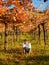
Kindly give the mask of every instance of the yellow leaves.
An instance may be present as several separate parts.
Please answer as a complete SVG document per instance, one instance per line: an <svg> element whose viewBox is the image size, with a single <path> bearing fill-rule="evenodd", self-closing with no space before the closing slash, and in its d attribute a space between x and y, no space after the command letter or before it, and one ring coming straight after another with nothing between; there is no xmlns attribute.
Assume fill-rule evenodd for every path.
<svg viewBox="0 0 49 65"><path fill-rule="evenodd" d="M18 7L13 9L11 13L10 11L6 14L9 16L6 16L6 20L9 22L13 23L13 20L16 26L18 23L18 26L21 22L22 26L19 26L21 30L28 31L35 28L36 27L41 23L44 21L42 20L44 20L48 17L46 16L49 12L48 10L46 13L47 14L43 13L45 12L39 13L39 10L38 12L36 11L31 11L33 12L26 10L22 10L22 6L20 6ZM5 8L1 8L0 10L0 14L4 15L7 11L9 9ZM19 2L17 3L17 1L14 1L15 4L18 5L16 4L20 5L18 3L21 3ZM32 6L32 3L29 5ZM14 16L13 14L14 12ZM10 13L12 14L9 14Z"/></svg>
<svg viewBox="0 0 49 65"><path fill-rule="evenodd" d="M0 14L3 15L5 14L8 9L9 8L1 8L0 10Z"/></svg>
<svg viewBox="0 0 49 65"><path fill-rule="evenodd" d="M14 15L13 17L14 21L16 21L16 17Z"/></svg>
<svg viewBox="0 0 49 65"><path fill-rule="evenodd" d="M4 5L4 2L2 1L0 1L0 5Z"/></svg>
<svg viewBox="0 0 49 65"><path fill-rule="evenodd" d="M12 3L12 1L10 0L6 3L6 6L10 6Z"/></svg>
<svg viewBox="0 0 49 65"><path fill-rule="evenodd" d="M12 1L12 5L13 4L17 6L20 6L20 1Z"/></svg>
<svg viewBox="0 0 49 65"><path fill-rule="evenodd" d="M46 13L47 16L49 14L49 10L47 10Z"/></svg>

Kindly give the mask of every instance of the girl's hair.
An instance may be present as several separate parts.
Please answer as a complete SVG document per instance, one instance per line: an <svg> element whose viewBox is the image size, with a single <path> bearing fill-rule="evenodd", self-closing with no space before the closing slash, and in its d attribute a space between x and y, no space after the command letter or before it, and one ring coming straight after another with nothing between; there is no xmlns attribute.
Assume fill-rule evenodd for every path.
<svg viewBox="0 0 49 65"><path fill-rule="evenodd" d="M26 39L23 41L28 41Z"/></svg>

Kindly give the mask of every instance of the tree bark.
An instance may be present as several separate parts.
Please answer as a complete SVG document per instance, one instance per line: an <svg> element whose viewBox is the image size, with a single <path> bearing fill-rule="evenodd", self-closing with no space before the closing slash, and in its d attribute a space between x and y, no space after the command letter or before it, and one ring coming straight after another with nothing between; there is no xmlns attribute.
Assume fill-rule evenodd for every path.
<svg viewBox="0 0 49 65"><path fill-rule="evenodd" d="M45 25L46 24L42 23L43 32L44 38L44 49L45 51L46 41L46 36Z"/></svg>
<svg viewBox="0 0 49 65"><path fill-rule="evenodd" d="M48 40L48 33L46 29L46 40Z"/></svg>
<svg viewBox="0 0 49 65"><path fill-rule="evenodd" d="M38 38L40 44L40 25L38 25Z"/></svg>
<svg viewBox="0 0 49 65"><path fill-rule="evenodd" d="M7 27L8 29L8 24L7 23L3 23L5 24L5 33L4 44L4 50L6 51L8 48L8 37L7 39L8 34Z"/></svg>

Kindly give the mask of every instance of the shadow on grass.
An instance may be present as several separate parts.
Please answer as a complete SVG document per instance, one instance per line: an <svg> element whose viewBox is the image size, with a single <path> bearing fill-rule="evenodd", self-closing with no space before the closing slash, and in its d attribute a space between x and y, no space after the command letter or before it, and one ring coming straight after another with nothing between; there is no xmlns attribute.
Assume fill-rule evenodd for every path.
<svg viewBox="0 0 49 65"><path fill-rule="evenodd" d="M28 58L27 56L25 60L33 60L38 61L36 60L41 61L41 60L44 61L49 61L49 56L32 56L30 57L29 55Z"/></svg>
<svg viewBox="0 0 49 65"><path fill-rule="evenodd" d="M23 49L17 49L19 48L15 49L11 49L6 51L6 53L3 51L5 50L0 50L0 54L2 51L3 53L7 54L5 53L14 54L12 57L13 58L16 58L20 61L16 61L15 59L13 60L15 61L11 60L12 62L11 63L12 65L17 65L21 63L19 62L23 63L25 63L20 65L49 65L49 56L44 56L46 55L42 56L34 56L30 54L31 55L28 54L27 56L23 54L23 56L22 53L23 53L22 50ZM0 65L7 65L9 64L4 64L1 60L0 58ZM23 61L24 62L22 62L22 61ZM18 64L16 64L16 63L17 63Z"/></svg>
<svg viewBox="0 0 49 65"><path fill-rule="evenodd" d="M22 54L23 53L22 49L15 48L17 49L12 49L4 51L6 50L2 49L4 50L0 50L0 54L1 52L8 53L15 53Z"/></svg>

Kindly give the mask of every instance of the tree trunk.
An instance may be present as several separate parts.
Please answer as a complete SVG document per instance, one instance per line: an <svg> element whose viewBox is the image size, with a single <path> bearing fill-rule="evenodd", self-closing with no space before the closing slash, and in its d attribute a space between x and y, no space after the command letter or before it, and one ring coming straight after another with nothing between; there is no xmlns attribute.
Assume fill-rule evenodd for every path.
<svg viewBox="0 0 49 65"><path fill-rule="evenodd" d="M13 22L12 29L13 29L12 36L12 46L16 45L15 44L15 33L14 28L14 24Z"/></svg>
<svg viewBox="0 0 49 65"><path fill-rule="evenodd" d="M48 33L46 29L46 40L48 40Z"/></svg>
<svg viewBox="0 0 49 65"><path fill-rule="evenodd" d="M0 36L2 40L2 33L0 33Z"/></svg>
<svg viewBox="0 0 49 65"><path fill-rule="evenodd" d="M43 22L42 26L43 30L44 40L44 46L45 44L44 48L45 50L46 42L46 33L45 28L45 24Z"/></svg>
<svg viewBox="0 0 49 65"><path fill-rule="evenodd" d="M4 50L6 51L8 48L8 39L7 38L8 34L7 27L8 29L8 24L7 23L3 23L5 24L5 33L4 44Z"/></svg>
<svg viewBox="0 0 49 65"><path fill-rule="evenodd" d="M38 38L40 44L40 25L38 25Z"/></svg>
<svg viewBox="0 0 49 65"><path fill-rule="evenodd" d="M36 30L33 31L34 39L35 41L36 39Z"/></svg>
<svg viewBox="0 0 49 65"><path fill-rule="evenodd" d="M15 30L16 36L16 41L18 41L18 30L17 26Z"/></svg>

